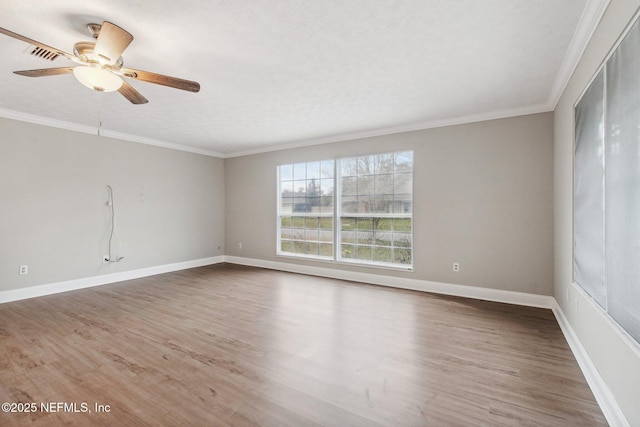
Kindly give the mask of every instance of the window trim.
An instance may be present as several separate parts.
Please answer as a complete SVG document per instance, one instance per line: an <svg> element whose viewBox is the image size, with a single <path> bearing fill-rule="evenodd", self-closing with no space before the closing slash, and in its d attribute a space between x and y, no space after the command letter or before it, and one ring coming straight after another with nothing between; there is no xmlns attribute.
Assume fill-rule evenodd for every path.
<svg viewBox="0 0 640 427"><path fill-rule="evenodd" d="M414 271L415 233L414 211L415 207L415 166L413 149L406 149L389 152L340 157L293 163L284 163L276 165L277 190L276 231L277 235L276 244L276 256L280 258L310 260L321 262L397 271ZM282 251L282 220L285 215L281 209L282 193L281 166L292 165L302 163L306 164L323 161L333 161L333 183L333 211L329 213L313 213L301 212L291 216L316 218L323 217L330 217L333 221L332 240L333 252L331 257L319 255L288 252ZM395 155L404 152L411 152L411 208L409 212L403 213L344 213L341 209L341 175L341 162L346 159L370 156ZM379 261L342 258L341 253L341 230L343 217L378 218L406 218L411 219L411 228L410 233L411 243L410 247L411 259L409 264L389 263ZM375 245L363 245L375 248ZM397 175L394 170L393 175Z"/></svg>

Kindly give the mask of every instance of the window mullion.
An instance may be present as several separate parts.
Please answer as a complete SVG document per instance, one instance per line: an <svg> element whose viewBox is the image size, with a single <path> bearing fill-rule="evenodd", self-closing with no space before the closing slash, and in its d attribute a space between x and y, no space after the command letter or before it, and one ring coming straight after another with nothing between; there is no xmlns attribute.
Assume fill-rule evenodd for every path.
<svg viewBox="0 0 640 427"><path fill-rule="evenodd" d="M341 174L338 173L341 171L341 159L337 159L334 163L334 207L333 211L334 215L334 250L333 257L334 261L338 261L341 243L340 239L342 234L340 233L341 227L341 200L342 196L341 183Z"/></svg>

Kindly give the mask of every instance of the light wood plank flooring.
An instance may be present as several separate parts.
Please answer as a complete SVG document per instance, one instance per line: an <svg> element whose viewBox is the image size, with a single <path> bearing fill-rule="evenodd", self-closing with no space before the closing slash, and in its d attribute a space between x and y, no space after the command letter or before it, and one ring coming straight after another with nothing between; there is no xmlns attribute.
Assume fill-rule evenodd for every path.
<svg viewBox="0 0 640 427"><path fill-rule="evenodd" d="M481 425L582 426L607 425L551 312L547 310L443 296L253 268L222 264L0 305L0 402L37 403L36 413L0 413L0 426L39 426L74 425L269 426L460 426ZM73 406L52 406L62 412L43 412L39 404L75 403L77 411L90 408L91 412L69 412ZM109 412L95 412L95 404L109 405Z"/></svg>

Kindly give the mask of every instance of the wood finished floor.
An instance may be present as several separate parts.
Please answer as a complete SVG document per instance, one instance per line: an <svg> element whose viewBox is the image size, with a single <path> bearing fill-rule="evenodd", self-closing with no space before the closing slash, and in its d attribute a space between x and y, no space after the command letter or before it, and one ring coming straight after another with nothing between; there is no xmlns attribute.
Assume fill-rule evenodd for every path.
<svg viewBox="0 0 640 427"><path fill-rule="evenodd" d="M0 402L44 403L53 402L86 403L93 413L0 413L0 426L112 425L235 426L380 426L465 426L476 425L587 426L607 424L550 310L545 310L428 294L260 269L221 264L0 305ZM94 403L110 405L110 413L95 413Z"/></svg>

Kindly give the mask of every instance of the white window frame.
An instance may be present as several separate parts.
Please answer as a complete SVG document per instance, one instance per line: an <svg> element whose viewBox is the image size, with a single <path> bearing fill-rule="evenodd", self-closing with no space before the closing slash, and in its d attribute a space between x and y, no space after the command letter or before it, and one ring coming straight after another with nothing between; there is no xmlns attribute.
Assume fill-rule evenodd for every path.
<svg viewBox="0 0 640 427"><path fill-rule="evenodd" d="M409 270L413 270L413 229L413 150L408 150L394 152L360 156L348 157L337 159L336 166L336 184L337 188L336 195L336 231L336 260L343 263L373 266L387 268ZM410 212L397 213L369 212L344 212L342 201L342 178L342 163L367 157L373 157L380 158L384 156L394 156L394 170L390 173L380 173L374 168L373 172L363 175L373 178L373 195L377 196L376 177L383 175L392 175L395 184L396 175L409 174L405 172L399 172L395 170L395 160L397 155L411 153L411 169ZM398 246L393 243L389 246L376 244L378 231L371 228L371 244L356 242L344 245L357 251L361 248L370 248L372 259L366 260L344 256L342 236L343 228L343 218L353 218L357 220L371 218L374 223L376 219L405 220L410 219L410 231L401 233L390 229L384 233L393 236L403 234L409 234L409 246ZM374 252L379 249L390 248L392 260L396 251L409 251L410 257L409 263L386 262L373 260ZM392 184L391 196L392 208L395 204L395 185ZM358 230L357 225L354 231L356 240L360 240L357 236ZM358 199L362 194L357 191ZM345 178L354 178L353 174ZM368 233L368 230L363 232Z"/></svg>
<svg viewBox="0 0 640 427"><path fill-rule="evenodd" d="M282 197L283 191L281 177L281 167L317 163L314 161L282 164L277 166L277 239L276 256L309 259L378 268L413 271L413 255L415 250L413 213L414 209L413 197L414 193L413 177L414 173L414 158L412 150L401 150L389 153L367 154L360 156L352 156L341 158L319 160L321 161L334 161L333 178L333 212L294 212L293 207L291 212L282 212ZM344 212L342 204L342 162L347 160L365 157L373 157L377 158L392 155L395 163L396 155L411 153L411 170L402 172L395 170L391 173L373 173L368 175L375 181L378 175L391 175L394 183L397 175L402 174L410 175L411 179L410 194L410 208L408 212ZM394 239L390 245L376 244L376 234L378 230L371 229L371 243L356 242L345 246L359 248L370 248L372 259L360 259L343 256L341 237L344 218L365 219L393 219L409 220L410 229L397 231L391 229L383 233L391 235L392 240L397 235L408 234L409 246L397 246ZM331 256L326 256L285 251L282 250L283 236L283 219L290 216L300 218L332 218L332 238L333 252ZM390 249L392 262L373 261L373 257L376 250L383 250ZM401 263L393 262L395 254L398 250L407 251L410 257L409 263ZM393 211L395 204L395 185L391 194ZM306 231L306 226L299 230ZM305 243L305 238L300 241Z"/></svg>
<svg viewBox="0 0 640 427"><path fill-rule="evenodd" d="M308 164L314 163L333 162L333 175L332 179L335 187L335 159L326 159L317 161L301 162L290 164L278 165L277 170L277 255L280 256L300 258L307 258L316 260L333 261L335 253L335 248L332 248L331 255L309 254L305 253L282 251L282 221L284 217L289 217L305 218L305 226L300 229L305 235L307 230L306 225L306 218L331 218L332 222L332 228L323 230L331 231L331 245L335 245L335 205L330 212L296 212L292 210L292 212L282 212L282 205L281 198L282 192L281 167L286 166L292 166L304 164L306 169ZM294 245L296 241L306 244L308 242L305 238L301 240L289 239ZM322 243L318 234L318 237L317 244L319 245L328 243ZM334 190L333 200L335 204L335 190ZM322 228L318 227L318 233L322 230ZM309 180L305 176L305 182ZM295 178L291 180L295 183ZM319 180L324 179L320 176ZM293 230L294 226L289 228Z"/></svg>

